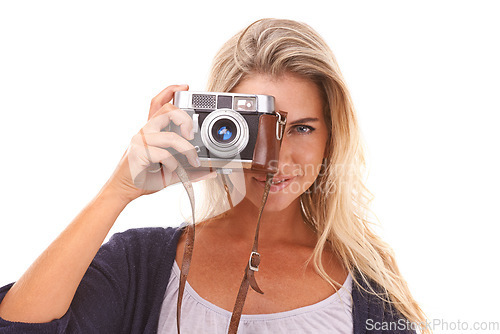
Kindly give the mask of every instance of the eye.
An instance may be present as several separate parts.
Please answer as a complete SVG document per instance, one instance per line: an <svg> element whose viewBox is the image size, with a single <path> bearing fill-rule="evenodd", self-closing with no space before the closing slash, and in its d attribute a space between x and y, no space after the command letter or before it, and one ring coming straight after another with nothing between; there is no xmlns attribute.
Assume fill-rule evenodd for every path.
<svg viewBox="0 0 500 334"><path fill-rule="evenodd" d="M308 134L312 133L315 129L314 127L306 125L297 125L292 128L292 131L294 131L299 134Z"/></svg>

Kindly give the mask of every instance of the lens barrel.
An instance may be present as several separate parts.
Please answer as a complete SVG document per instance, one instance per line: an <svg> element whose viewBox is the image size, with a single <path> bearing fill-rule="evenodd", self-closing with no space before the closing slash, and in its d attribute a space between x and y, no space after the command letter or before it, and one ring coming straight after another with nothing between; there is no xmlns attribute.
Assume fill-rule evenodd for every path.
<svg viewBox="0 0 500 334"><path fill-rule="evenodd" d="M216 157L223 158L234 158L247 146L249 139L249 132L248 125L245 119L240 113L230 109L219 109L209 113L209 114L203 121L200 132L203 143L210 153Z"/></svg>

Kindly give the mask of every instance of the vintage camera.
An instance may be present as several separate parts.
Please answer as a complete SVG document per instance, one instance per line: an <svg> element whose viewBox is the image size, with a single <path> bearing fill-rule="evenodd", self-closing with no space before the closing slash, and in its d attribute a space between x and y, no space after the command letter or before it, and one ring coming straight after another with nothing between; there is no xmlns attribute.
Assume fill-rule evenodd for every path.
<svg viewBox="0 0 500 334"><path fill-rule="evenodd" d="M194 139L190 141L197 151L201 162L201 167L216 168L246 168L258 171L273 173L277 172L277 165L282 136L286 122L286 113L275 111L273 96L230 93L178 91L175 95L173 104L177 107L186 111L193 118L194 132ZM179 132L179 128L171 128L170 131Z"/></svg>

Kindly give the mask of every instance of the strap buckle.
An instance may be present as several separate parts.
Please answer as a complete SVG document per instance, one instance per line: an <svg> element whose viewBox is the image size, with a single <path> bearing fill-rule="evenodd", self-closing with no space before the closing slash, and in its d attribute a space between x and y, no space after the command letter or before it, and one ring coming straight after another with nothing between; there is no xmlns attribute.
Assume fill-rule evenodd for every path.
<svg viewBox="0 0 500 334"><path fill-rule="evenodd" d="M257 271L259 270L258 267L260 263L260 255L258 252L252 251L249 260L249 269L256 272ZM254 258L256 263L254 266L253 262ZM254 257L255 255L255 258Z"/></svg>

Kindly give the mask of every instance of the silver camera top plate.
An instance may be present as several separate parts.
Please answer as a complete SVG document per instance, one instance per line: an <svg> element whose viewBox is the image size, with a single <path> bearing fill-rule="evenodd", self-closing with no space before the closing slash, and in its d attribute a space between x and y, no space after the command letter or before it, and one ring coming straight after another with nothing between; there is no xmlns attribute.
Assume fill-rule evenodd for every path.
<svg viewBox="0 0 500 334"><path fill-rule="evenodd" d="M231 93L209 92L176 91L174 97L174 105L181 109L198 109L202 110L231 109L242 112L275 113L274 102L274 97L269 95L247 94Z"/></svg>

